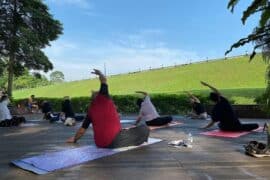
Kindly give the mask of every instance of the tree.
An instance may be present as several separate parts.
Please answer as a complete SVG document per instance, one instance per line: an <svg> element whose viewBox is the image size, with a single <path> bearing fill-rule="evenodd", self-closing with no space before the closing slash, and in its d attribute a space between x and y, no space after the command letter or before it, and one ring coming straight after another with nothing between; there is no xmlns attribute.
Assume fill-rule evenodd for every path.
<svg viewBox="0 0 270 180"><path fill-rule="evenodd" d="M14 84L13 82L14 89L19 90L17 89L33 88L41 86L45 86L51 84L44 75L42 76L41 74L34 72L35 73L30 73L28 69L24 69L24 70L23 74L19 76L14 78Z"/></svg>
<svg viewBox="0 0 270 180"><path fill-rule="evenodd" d="M12 96L12 88L14 76L15 73L19 74L23 73L24 68L36 70L41 70L46 72L54 68L52 64L42 50L44 48L48 45L50 45L50 41L56 40L62 32L62 24L57 20L53 19L52 15L48 11L48 7L40 0L0 0L0 56L7 59L8 83L8 94Z"/></svg>
<svg viewBox="0 0 270 180"><path fill-rule="evenodd" d="M51 82L56 83L60 83L64 81L64 74L60 71L55 71L50 74L50 78Z"/></svg>
<svg viewBox="0 0 270 180"><path fill-rule="evenodd" d="M259 49L261 50L263 58L265 62L269 63L270 57L270 4L269 0L253 0L249 6L243 13L243 15L241 19L243 24L245 24L245 23L248 18L256 13L260 13L260 17L258 25L256 26L251 34L246 37L241 39L237 42L232 45L231 48L224 54L227 54L233 50L233 48L237 48L246 44L252 42L255 44L253 51L253 52L250 56L250 61L256 54L256 50ZM270 65L268 65L266 72L267 87L262 97L257 98L257 102L262 103L260 104L265 104L265 108L268 112L270 108ZM233 12L235 7L239 2L239 0L230 0L227 7L229 9Z"/></svg>
<svg viewBox="0 0 270 180"><path fill-rule="evenodd" d="M260 13L260 19L258 24L254 29L252 33L246 37L241 39L232 45L228 51L224 54L226 55L231 52L234 48L237 48L251 42L255 43L255 45L252 53L250 56L250 61L256 54L256 50L261 48L264 59L264 60L268 62L270 58L270 27L270 2L267 0L253 0L246 10L244 11L241 19L243 24L245 24L246 20L252 15L256 13ZM239 2L241 0L230 0L227 7L229 9L233 12L235 7Z"/></svg>
<svg viewBox="0 0 270 180"><path fill-rule="evenodd" d="M6 63L4 59L0 57L0 76L3 76L4 70L5 72L6 64Z"/></svg>
<svg viewBox="0 0 270 180"><path fill-rule="evenodd" d="M5 69L1 72L0 77L0 89L2 87L6 87L7 83L7 71Z"/></svg>

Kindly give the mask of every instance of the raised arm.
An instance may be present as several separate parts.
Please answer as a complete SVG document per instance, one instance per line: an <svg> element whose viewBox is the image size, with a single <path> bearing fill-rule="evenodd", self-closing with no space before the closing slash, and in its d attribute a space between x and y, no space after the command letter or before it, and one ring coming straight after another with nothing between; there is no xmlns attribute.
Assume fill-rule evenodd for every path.
<svg viewBox="0 0 270 180"><path fill-rule="evenodd" d="M99 70L95 69L92 70L94 71L90 73L97 75L98 77L99 75L100 82L104 84L107 84L107 80L105 76L106 75L102 75L104 74Z"/></svg>
<svg viewBox="0 0 270 180"><path fill-rule="evenodd" d="M142 95L147 96L149 94L147 92L141 91L135 91L135 93L144 94Z"/></svg>
<svg viewBox="0 0 270 180"><path fill-rule="evenodd" d="M189 97L193 99L195 102L200 103L200 100L195 96L191 93L187 91L185 91Z"/></svg>
<svg viewBox="0 0 270 180"><path fill-rule="evenodd" d="M210 88L211 90L220 95L222 94L214 87L205 82L201 81L201 84L205 86Z"/></svg>

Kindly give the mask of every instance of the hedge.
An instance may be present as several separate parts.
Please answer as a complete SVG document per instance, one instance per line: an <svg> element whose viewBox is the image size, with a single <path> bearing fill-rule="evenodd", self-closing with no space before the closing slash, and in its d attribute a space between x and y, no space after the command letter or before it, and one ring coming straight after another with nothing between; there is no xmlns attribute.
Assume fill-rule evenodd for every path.
<svg viewBox="0 0 270 180"><path fill-rule="evenodd" d="M187 111L191 109L190 105L189 100L187 96L182 94L181 95L173 94L155 94L151 96L151 100L160 114L180 114ZM125 114L136 114L139 110L136 104L136 100L138 99L138 96L132 95L113 95L112 98L117 107L118 112ZM70 99L75 112L80 113L86 112L88 106L91 101L89 97L75 97ZM50 98L36 97L40 105L44 100L49 101L52 107L55 112L59 112L61 109L61 104L63 100L62 98ZM23 105L27 103L27 99L14 99L12 104L17 106L19 104ZM207 97L199 95L195 95L205 104L209 104Z"/></svg>
<svg viewBox="0 0 270 180"><path fill-rule="evenodd" d="M269 100L270 92L268 91L265 92L261 95L256 98L255 101L258 105L260 105L261 108L263 112L265 112L269 117L270 113L270 104Z"/></svg>

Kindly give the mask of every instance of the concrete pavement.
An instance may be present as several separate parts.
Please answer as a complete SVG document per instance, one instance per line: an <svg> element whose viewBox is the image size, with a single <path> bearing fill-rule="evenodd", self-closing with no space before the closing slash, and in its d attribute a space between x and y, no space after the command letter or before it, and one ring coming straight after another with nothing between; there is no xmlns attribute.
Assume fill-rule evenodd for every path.
<svg viewBox="0 0 270 180"><path fill-rule="evenodd" d="M178 179L220 179L270 179L270 158L257 159L244 154L243 145L251 140L266 141L266 134L259 132L254 132L236 139L232 138L214 138L198 134L204 130L197 129L204 125L208 121L200 120L190 120L175 116L175 118L181 119L184 124L178 126L151 131L150 137L163 139L164 141L156 144L120 153L107 157L85 163L81 165L56 171L45 175L37 175L20 169L9 164L12 160L24 158L49 152L58 151L74 147L82 146L93 143L91 127L85 136L76 144L69 144L65 143L66 139L74 134L78 127L67 127L62 124L51 124L46 121L31 121L37 126L29 127L0 128L0 135L1 139L0 144L0 179L63 179L96 179L100 180L107 179L125 180L156 179L166 179L171 180ZM194 139L193 148L176 148L167 145L170 140L186 139L188 132L192 133ZM258 122L262 126L266 120L250 120L246 119L241 122ZM28 119L36 120L41 117L27 116ZM132 116L122 117L125 119L133 119ZM129 126L129 124L124 124L124 126Z"/></svg>

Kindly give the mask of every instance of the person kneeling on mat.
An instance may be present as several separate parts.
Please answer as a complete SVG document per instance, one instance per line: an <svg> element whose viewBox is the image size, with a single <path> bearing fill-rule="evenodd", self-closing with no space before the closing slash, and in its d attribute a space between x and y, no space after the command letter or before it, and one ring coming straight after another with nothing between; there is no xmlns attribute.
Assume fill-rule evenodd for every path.
<svg viewBox="0 0 270 180"><path fill-rule="evenodd" d="M193 119L207 119L208 117L208 115L203 104L202 104L198 98L189 92L185 92L188 94L191 106L192 106L192 108L191 112L189 112L187 116Z"/></svg>
<svg viewBox="0 0 270 180"><path fill-rule="evenodd" d="M137 101L137 104L140 109L139 114L139 116L138 116L135 124L137 125L139 124L141 120L145 120L146 124L149 126L160 126L165 125L171 122L172 121L172 117L171 116L167 116L159 117L161 116L157 113L156 109L152 103L150 98L147 92L140 91L136 91L136 93L139 93L144 95L144 97L143 99L139 98Z"/></svg>
<svg viewBox="0 0 270 180"><path fill-rule="evenodd" d="M57 121L59 119L57 114L54 114L52 108L52 107L49 101L45 100L44 100L41 105L41 109L43 114L43 118L44 120Z"/></svg>
<svg viewBox="0 0 270 180"><path fill-rule="evenodd" d="M94 137L95 143L97 147L104 148L114 148L130 146L139 145L145 142L147 142L149 134L149 128L145 125L143 125L128 129L121 129L121 126L119 116L117 112L116 107L109 95L107 81L105 76L98 70L94 69L92 73L98 75L100 80L101 86L99 92L92 94L92 101L88 109L87 117L84 121L81 127L77 132L74 137L69 138L66 142L74 143L78 140L85 134L86 130L89 126L91 122L93 126Z"/></svg>
<svg viewBox="0 0 270 180"><path fill-rule="evenodd" d="M85 117L82 115L76 115L74 112L72 104L69 96L65 96L64 99L64 101L62 103L62 110L59 117L59 120L64 121L64 124L67 125L72 126L72 124L75 125L74 123L77 121L81 121L84 120ZM70 122L75 122L73 123Z"/></svg>
<svg viewBox="0 0 270 180"><path fill-rule="evenodd" d="M0 127L4 127L17 126L21 124L26 122L24 117L15 117L17 116L12 117L10 112L8 108L9 100L8 96L6 95L2 95L0 98Z"/></svg>
<svg viewBox="0 0 270 180"><path fill-rule="evenodd" d="M221 130L226 131L250 131L258 128L260 126L257 124L242 124L239 120L234 111L231 105L227 99L221 95L221 93L215 88L204 82L200 83L205 86L210 88L213 92L211 92L209 97L211 101L213 101L215 104L212 110L212 114L211 115L212 121L203 128L208 128L212 126L217 122L219 122L218 126Z"/></svg>

